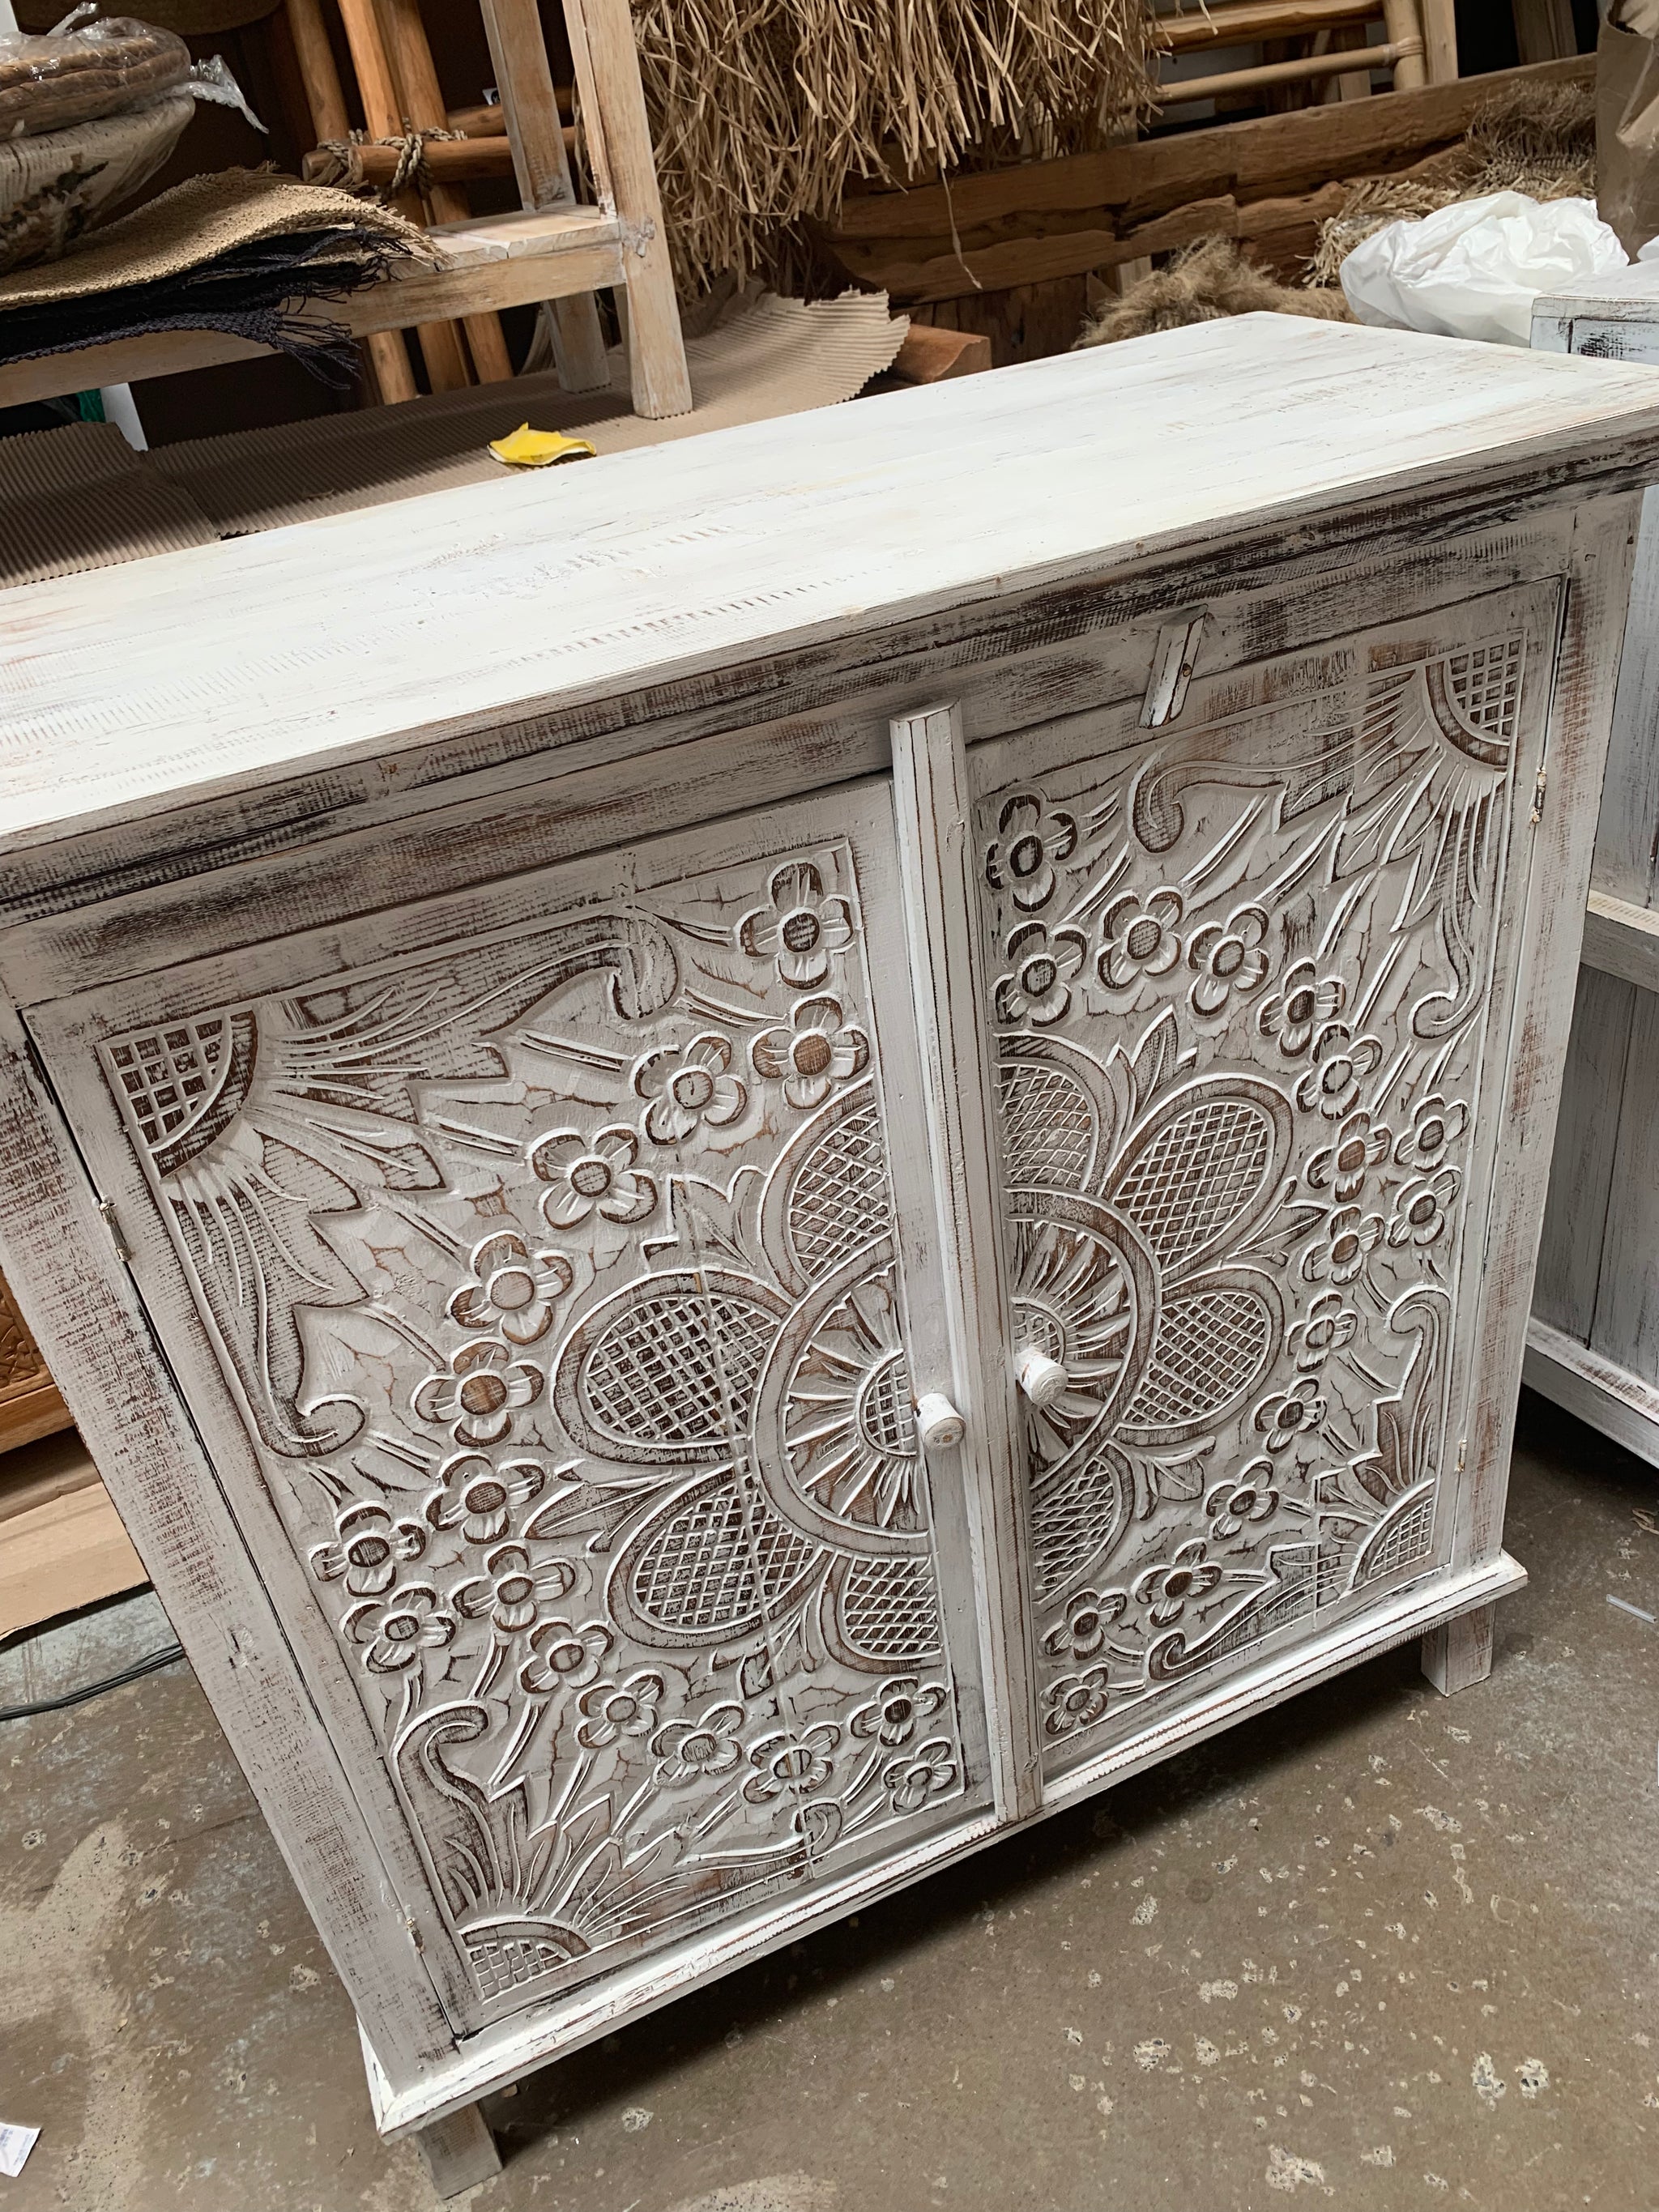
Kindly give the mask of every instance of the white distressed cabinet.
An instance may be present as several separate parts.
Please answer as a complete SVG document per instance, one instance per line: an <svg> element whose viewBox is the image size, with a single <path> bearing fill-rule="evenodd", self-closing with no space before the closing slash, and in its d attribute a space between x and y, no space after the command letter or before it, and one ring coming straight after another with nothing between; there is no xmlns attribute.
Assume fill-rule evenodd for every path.
<svg viewBox="0 0 1659 2212"><path fill-rule="evenodd" d="M1591 882L1583 952L1523 1379L1629 1449L1659 1466L1659 489L1644 497ZM1659 368L1659 265L1643 262L1568 295L1540 297L1534 305L1534 347L1605 362Z"/></svg>
<svg viewBox="0 0 1659 2212"><path fill-rule="evenodd" d="M489 2161L475 2100L525 2069L1368 1654L1416 1635L1444 1689L1485 1672L1492 1601L1522 1578L1500 1547L1508 1454L1570 1001L1640 485L1659 459L1659 388L1643 373L1261 316L425 501L15 592L0 599L0 1255L357 2007L381 2126L423 2131L445 2187Z"/></svg>

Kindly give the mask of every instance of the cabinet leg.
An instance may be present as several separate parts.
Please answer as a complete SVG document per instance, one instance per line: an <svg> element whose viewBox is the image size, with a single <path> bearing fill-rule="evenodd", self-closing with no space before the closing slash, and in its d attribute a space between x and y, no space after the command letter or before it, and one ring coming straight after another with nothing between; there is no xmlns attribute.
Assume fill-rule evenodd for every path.
<svg viewBox="0 0 1659 2212"><path fill-rule="evenodd" d="M1492 1670L1494 1605L1487 1604L1439 1626L1421 1638L1421 1662L1425 1674L1443 1694L1449 1695L1486 1679Z"/></svg>
<svg viewBox="0 0 1659 2212"><path fill-rule="evenodd" d="M501 2160L494 2138L477 2104L472 2104L419 2130L415 2137L426 2158L434 2189L439 2198L452 2197L501 2172Z"/></svg>

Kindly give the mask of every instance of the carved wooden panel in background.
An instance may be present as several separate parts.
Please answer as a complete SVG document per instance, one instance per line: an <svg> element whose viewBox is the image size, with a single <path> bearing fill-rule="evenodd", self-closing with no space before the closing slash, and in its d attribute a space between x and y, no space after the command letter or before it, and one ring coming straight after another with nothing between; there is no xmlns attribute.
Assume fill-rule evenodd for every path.
<svg viewBox="0 0 1659 2212"><path fill-rule="evenodd" d="M893 842L887 794L866 789L830 809L848 834L791 847L787 808L757 829L773 846L699 866L696 841L672 841L550 886L533 922L110 1036L102 1063L282 1516L348 1662L488 2011L532 2001L623 1956L956 1814L972 1791L912 1392L870 971L860 873Z"/></svg>
<svg viewBox="0 0 1659 2212"><path fill-rule="evenodd" d="M1500 595L1406 635L1387 632L1208 685L1167 728L1108 757L1066 758L1060 739L1025 740L1040 774L1010 782L1018 750L1002 745L979 817L997 1033L1017 1335L1066 1364L1070 1386L1054 1406L1027 1417L1042 1739L1049 1766L1066 1765L1109 1734L1143 1724L1160 1693L1350 1597L1425 1571L1437 1554L1436 1486L1448 1463L1448 1390L1466 1307L1461 1258L1482 1216L1474 1131L1522 713L1536 730L1547 699L1553 594Z"/></svg>

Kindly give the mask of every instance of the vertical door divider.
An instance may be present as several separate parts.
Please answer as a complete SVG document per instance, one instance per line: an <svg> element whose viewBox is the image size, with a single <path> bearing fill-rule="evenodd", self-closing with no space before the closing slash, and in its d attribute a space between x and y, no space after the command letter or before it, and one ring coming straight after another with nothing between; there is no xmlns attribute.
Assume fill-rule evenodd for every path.
<svg viewBox="0 0 1659 2212"><path fill-rule="evenodd" d="M957 1448L969 1502L981 1596L981 1631L994 1796L999 1814L1010 1820L1029 1817L1042 1803L1042 1779L1035 1692L1025 1458L1012 1358L1013 1344L994 1088L974 859L969 836L970 795L959 713L951 704L891 721L895 809L911 975L924 1066L930 1164L941 1235L947 1329L965 1438Z"/></svg>

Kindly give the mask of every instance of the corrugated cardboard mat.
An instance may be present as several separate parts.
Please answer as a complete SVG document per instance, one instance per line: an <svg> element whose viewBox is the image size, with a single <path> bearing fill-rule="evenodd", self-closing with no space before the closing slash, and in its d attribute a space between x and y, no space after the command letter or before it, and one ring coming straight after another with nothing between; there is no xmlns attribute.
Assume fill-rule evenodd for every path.
<svg viewBox="0 0 1659 2212"><path fill-rule="evenodd" d="M485 480L504 473L486 447L528 420L533 428L581 434L604 454L848 400L894 360L908 325L890 316L884 295L859 293L811 305L764 294L733 301L713 328L685 342L695 406L690 415L650 422L630 412L624 361L614 355L611 388L578 396L565 392L551 372L406 403L132 453L112 425L76 424L0 441L0 586L16 585Z"/></svg>

